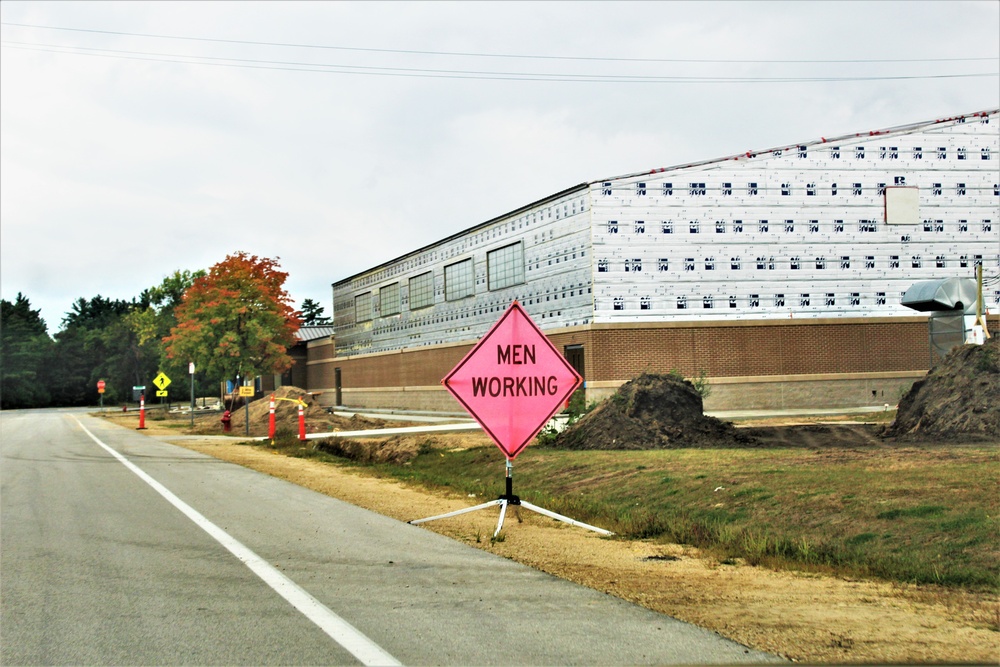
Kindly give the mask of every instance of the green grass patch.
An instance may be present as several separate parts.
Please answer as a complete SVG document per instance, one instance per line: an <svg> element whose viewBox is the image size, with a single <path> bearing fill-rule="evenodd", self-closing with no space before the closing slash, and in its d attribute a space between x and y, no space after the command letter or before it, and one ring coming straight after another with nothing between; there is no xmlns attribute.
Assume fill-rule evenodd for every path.
<svg viewBox="0 0 1000 667"><path fill-rule="evenodd" d="M996 537L1000 532L1000 458L993 449L969 447L885 448L821 450L790 449L666 450L630 452L550 450L535 445L521 452L514 465L514 493L542 507L615 532L620 537L687 544L708 550L722 562L740 560L769 567L810 569L850 576L868 576L894 581L995 590L1000 584L1000 564ZM340 464L364 467L369 473L419 485L489 499L504 493L504 456L493 446L454 451L427 445L414 460L402 465L359 463L324 455ZM316 453L294 440L287 445L290 454L317 457Z"/></svg>

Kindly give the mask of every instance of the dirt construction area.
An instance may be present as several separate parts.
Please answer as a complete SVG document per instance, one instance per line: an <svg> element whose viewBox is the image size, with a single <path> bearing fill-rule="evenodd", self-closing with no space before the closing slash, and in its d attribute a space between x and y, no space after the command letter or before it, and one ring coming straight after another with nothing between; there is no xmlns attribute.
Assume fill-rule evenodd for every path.
<svg viewBox="0 0 1000 667"><path fill-rule="evenodd" d="M499 511L485 510L423 524L428 530L711 630L743 644L804 663L951 663L1000 664L1000 605L996 592L890 583L752 566L735 558L721 561L692 547L651 541L608 538L525 511L506 519L503 541L491 541ZM606 448L635 449L682 447L803 447L847 450L872 444L873 428L771 420L740 430L701 414L700 396L691 393L690 384L668 376L641 376L557 437L547 446L584 450L599 442ZM365 475L362 468L289 456L268 447L241 445L239 437L192 439L166 421L148 420L146 433L230 462L246 466L405 522L477 505L483 500L439 492ZM905 442L995 442L1000 431L1000 344L994 339L984 347L951 356L901 399L896 421L881 434ZM357 417L348 419L331 413L294 388L284 392L289 398L305 397L308 431L353 431L402 425ZM378 439L370 450L395 463L404 463L428 437ZM457 449L494 446L481 432L433 435L436 448ZM256 401L249 406L252 435L267 435L267 401ZM297 404L287 399L277 418L279 431L297 433ZM219 435L218 413L200 418L194 432ZM245 434L242 407L233 413L233 436ZM105 415L127 427L135 427L135 414Z"/></svg>

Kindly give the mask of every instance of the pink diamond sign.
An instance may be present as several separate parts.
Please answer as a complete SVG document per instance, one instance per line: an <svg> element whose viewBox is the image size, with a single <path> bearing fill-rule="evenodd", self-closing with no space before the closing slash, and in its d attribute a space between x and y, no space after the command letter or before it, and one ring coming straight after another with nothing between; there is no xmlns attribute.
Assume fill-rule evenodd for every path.
<svg viewBox="0 0 1000 667"><path fill-rule="evenodd" d="M514 459L561 408L583 380L546 337L517 301L514 301L489 331L441 382L474 418L509 459Z"/></svg>

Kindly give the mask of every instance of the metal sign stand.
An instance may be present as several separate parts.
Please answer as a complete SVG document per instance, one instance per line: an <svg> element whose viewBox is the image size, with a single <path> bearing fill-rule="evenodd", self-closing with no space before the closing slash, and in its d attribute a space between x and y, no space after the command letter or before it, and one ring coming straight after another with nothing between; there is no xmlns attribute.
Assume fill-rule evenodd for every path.
<svg viewBox="0 0 1000 667"><path fill-rule="evenodd" d="M448 518L490 507L499 506L500 510L499 520L494 535L494 539L502 529L508 505L514 506L515 512L521 507L554 519L607 536L614 534L610 531L586 524L537 506L522 500L512 492L512 460L507 458L506 463L505 494L492 501L475 506L427 518L409 521L408 523L415 525L439 519ZM519 513L517 513L518 520L520 521Z"/></svg>

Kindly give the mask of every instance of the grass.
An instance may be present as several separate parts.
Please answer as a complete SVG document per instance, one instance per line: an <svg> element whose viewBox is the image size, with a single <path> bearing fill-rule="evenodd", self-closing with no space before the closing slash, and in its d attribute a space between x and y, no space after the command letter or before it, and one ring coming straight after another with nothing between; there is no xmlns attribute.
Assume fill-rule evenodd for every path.
<svg viewBox="0 0 1000 667"><path fill-rule="evenodd" d="M750 564L982 590L1000 588L1000 458L994 449L971 447L875 448L822 450L794 449L686 449L637 452L563 451L534 446L521 452L514 466L514 492L529 502L615 532L619 537L689 544L706 550L724 563L741 559ZM504 458L496 448L482 447L456 451L426 446L415 459L403 465L361 463L323 454L292 440L287 446L290 454L363 467L372 474L481 498L497 497L504 491Z"/></svg>

